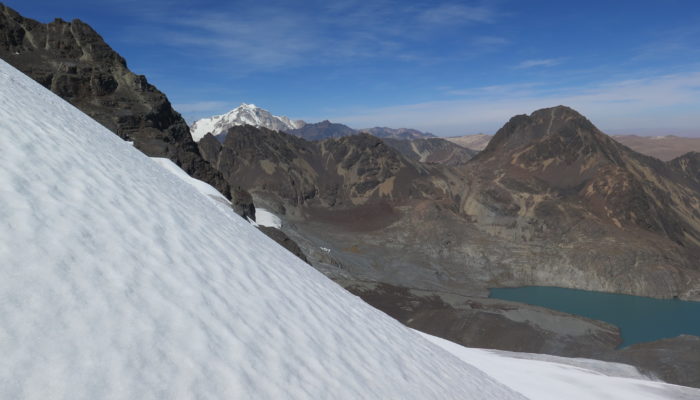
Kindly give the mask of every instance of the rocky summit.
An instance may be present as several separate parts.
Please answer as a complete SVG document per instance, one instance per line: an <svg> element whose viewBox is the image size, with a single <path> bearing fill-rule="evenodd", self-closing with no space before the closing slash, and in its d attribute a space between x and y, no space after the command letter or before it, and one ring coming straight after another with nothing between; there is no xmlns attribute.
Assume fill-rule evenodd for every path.
<svg viewBox="0 0 700 400"><path fill-rule="evenodd" d="M109 46L90 26L79 20L68 22L58 19L46 24L23 17L5 5L0 4L0 57L41 84L66 100L125 140L133 142L135 147L152 157L167 157L194 177L211 184L225 195L230 196L228 185L219 172L212 168L200 155L197 145L192 139L186 122L172 107L166 96L147 81L145 76L132 73L128 68L126 61Z"/></svg>

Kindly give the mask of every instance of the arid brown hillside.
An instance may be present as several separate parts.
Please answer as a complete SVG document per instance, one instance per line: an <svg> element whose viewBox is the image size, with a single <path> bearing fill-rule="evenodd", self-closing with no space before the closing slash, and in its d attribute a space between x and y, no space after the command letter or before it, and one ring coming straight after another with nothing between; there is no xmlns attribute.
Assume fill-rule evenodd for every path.
<svg viewBox="0 0 700 400"><path fill-rule="evenodd" d="M382 140L388 145L394 148L407 158L414 161L426 164L439 164L449 166L463 165L476 155L477 151L466 148L446 140L439 138L402 139L384 138Z"/></svg>
<svg viewBox="0 0 700 400"><path fill-rule="evenodd" d="M444 178L426 166L411 162L381 140L368 134L360 134L312 142L285 133L249 126L238 126L230 129L223 144L211 135L207 135L198 143L205 158L221 171L228 181L244 187L252 192L278 198L287 207L321 208L327 210L379 204L395 205L415 198L439 199L448 195L432 181L442 182Z"/></svg>

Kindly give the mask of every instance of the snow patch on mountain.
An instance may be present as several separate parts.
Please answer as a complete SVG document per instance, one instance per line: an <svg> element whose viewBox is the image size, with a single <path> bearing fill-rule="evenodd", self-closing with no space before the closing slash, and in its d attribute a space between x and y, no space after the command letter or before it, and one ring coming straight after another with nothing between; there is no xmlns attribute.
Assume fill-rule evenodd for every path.
<svg viewBox="0 0 700 400"><path fill-rule="evenodd" d="M285 116L274 116L268 111L251 104L243 103L238 107L224 114L198 120L190 128L191 133L193 140L197 142L208 133L212 133L214 136L225 135L228 129L234 126L249 125L271 129L271 130L284 131L301 128L305 125L305 122L300 120L292 120Z"/></svg>

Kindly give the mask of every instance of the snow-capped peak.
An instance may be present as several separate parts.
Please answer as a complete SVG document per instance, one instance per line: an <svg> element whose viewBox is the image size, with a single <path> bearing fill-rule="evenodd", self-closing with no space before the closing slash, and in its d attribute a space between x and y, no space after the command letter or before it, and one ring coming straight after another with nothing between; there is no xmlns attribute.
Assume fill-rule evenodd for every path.
<svg viewBox="0 0 700 400"><path fill-rule="evenodd" d="M216 136L225 134L231 126L249 125L281 131L301 128L306 122L299 120L292 120L285 116L277 116L273 115L268 111L253 104L242 103L240 106L224 114L201 119L195 122L190 128L191 133L193 140L197 142L209 132Z"/></svg>

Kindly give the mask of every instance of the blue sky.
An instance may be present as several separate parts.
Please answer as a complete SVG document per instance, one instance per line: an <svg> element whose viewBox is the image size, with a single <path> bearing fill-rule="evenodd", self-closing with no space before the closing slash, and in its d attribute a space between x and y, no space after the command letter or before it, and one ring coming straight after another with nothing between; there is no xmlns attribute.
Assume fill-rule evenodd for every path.
<svg viewBox="0 0 700 400"><path fill-rule="evenodd" d="M563 104L576 108L607 133L668 134L700 136L700 2L691 0L584 1L580 2L532 0L436 1L284 1L102 0L97 7L94 0L5 0L6 4L26 16L46 22L58 17L68 20L79 18L93 26L128 62L133 71L147 76L188 120L223 113L244 102L257 104L276 114L312 121L328 119L358 128L374 126L411 127L443 135L493 133L514 114L529 113L539 108Z"/></svg>

